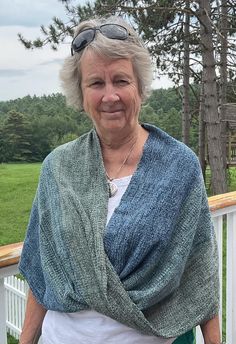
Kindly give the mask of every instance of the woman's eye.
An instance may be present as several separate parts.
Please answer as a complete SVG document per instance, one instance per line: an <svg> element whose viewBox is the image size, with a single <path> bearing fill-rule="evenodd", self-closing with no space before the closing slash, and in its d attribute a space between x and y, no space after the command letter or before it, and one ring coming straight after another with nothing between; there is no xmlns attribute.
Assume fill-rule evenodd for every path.
<svg viewBox="0 0 236 344"><path fill-rule="evenodd" d="M99 80L93 82L89 85L92 87L98 87L104 84L103 83L103 82Z"/></svg>
<svg viewBox="0 0 236 344"><path fill-rule="evenodd" d="M120 79L116 81L116 84L120 85L123 86L121 85L125 85L129 84L128 80L122 79Z"/></svg>

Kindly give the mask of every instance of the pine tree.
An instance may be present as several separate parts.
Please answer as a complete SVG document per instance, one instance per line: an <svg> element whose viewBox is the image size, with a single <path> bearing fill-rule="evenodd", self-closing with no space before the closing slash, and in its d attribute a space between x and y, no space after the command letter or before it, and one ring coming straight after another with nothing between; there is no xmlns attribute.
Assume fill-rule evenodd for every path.
<svg viewBox="0 0 236 344"><path fill-rule="evenodd" d="M12 109L8 114L3 128L5 136L7 143L7 153L8 161L30 161L32 157L32 153L29 140L31 135L29 128L29 122L26 116Z"/></svg>

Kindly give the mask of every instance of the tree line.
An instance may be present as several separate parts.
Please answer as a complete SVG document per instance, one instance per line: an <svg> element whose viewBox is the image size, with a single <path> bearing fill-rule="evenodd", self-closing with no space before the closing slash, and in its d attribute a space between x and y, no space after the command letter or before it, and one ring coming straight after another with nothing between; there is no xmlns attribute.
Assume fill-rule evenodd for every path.
<svg viewBox="0 0 236 344"><path fill-rule="evenodd" d="M42 161L49 152L58 145L73 139L86 131L92 125L87 117L74 111L66 106L65 99L61 94L54 94L49 96L35 97L28 96L14 100L4 102L0 102L0 162L25 161Z"/></svg>
<svg viewBox="0 0 236 344"><path fill-rule="evenodd" d="M92 128L92 123L86 114L82 111L76 111L66 105L65 97L62 94L58 93L47 96L38 97L29 95L25 97L3 102L0 102L0 162L33 162L42 161L50 151L59 145L75 139ZM143 104L140 116L140 121L156 125L177 139L181 141L181 101L179 97L179 90L174 88L154 90L148 100ZM197 152L197 117L192 126L190 144L193 149Z"/></svg>

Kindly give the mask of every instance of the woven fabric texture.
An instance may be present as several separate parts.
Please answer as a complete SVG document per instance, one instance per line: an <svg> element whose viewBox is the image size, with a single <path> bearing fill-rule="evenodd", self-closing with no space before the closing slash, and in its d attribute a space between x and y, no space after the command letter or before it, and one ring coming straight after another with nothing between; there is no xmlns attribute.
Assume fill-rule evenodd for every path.
<svg viewBox="0 0 236 344"><path fill-rule="evenodd" d="M127 189L107 226L106 222L108 198L108 189L99 141L95 130L69 143L55 149L44 161L38 188L32 209L30 220L19 267L38 301L48 309L67 312L73 312L85 309L93 309L141 331L146 334L170 337L181 335L200 323L213 317L218 313L219 302L217 246L200 167L196 156L191 150L159 129L149 125L143 125L150 133L145 145L141 159Z"/></svg>

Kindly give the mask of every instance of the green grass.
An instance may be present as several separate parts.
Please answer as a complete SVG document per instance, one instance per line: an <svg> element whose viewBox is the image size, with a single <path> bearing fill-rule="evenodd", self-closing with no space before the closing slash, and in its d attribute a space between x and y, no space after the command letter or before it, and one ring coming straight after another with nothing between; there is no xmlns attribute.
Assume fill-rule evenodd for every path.
<svg viewBox="0 0 236 344"><path fill-rule="evenodd" d="M33 164L0 164L0 212L1 216L0 221L0 246L6 244L18 242L23 240L25 233L33 200L37 186L39 173L41 165L42 164L37 163Z"/></svg>

